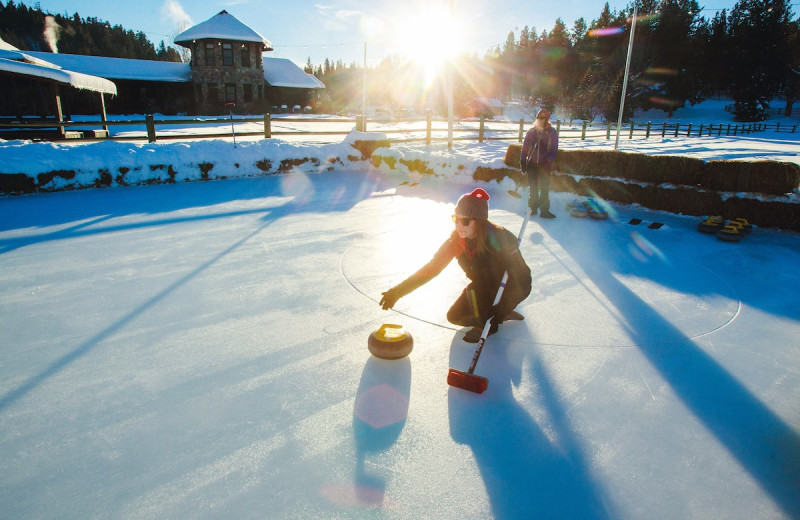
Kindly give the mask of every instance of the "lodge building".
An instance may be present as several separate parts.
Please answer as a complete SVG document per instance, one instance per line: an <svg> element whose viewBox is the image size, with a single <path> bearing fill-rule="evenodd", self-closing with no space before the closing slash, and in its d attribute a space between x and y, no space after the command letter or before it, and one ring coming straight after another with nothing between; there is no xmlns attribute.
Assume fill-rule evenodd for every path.
<svg viewBox="0 0 800 520"><path fill-rule="evenodd" d="M3 87L0 97L0 115L20 118L97 113L101 110L119 114L163 113L216 114L228 113L231 108L237 113L261 113L278 111L284 106L305 106L313 104L315 97L325 86L318 79L304 71L288 59L263 57L263 53L274 49L268 40L224 10L209 19L184 31L175 38L175 43L190 50L191 62L183 63L76 55L20 50L0 40L0 77Z"/></svg>

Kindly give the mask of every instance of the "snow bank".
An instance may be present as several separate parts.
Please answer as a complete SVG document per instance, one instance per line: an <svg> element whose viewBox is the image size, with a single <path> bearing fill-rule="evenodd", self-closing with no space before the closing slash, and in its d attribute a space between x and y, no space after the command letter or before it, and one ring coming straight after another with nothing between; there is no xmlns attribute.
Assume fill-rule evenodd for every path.
<svg viewBox="0 0 800 520"><path fill-rule="evenodd" d="M365 159L351 144L358 136L349 136L342 143L326 145L306 145L275 140L246 141L236 144L222 140L144 144L103 141L78 146L47 142L9 141L2 145L2 163L0 167L0 179L7 177L26 177L30 180L26 185L35 190L49 191L100 186L118 186L153 183L232 178L276 174L295 169L308 173L332 170L336 164L351 167ZM14 191L3 187L0 180L0 189L4 192Z"/></svg>

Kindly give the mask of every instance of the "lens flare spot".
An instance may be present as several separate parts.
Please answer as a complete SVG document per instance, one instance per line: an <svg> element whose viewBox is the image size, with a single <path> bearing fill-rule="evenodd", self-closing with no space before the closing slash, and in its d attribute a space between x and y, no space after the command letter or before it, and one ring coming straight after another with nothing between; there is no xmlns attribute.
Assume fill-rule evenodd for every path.
<svg viewBox="0 0 800 520"><path fill-rule="evenodd" d="M670 68L662 67L651 67L645 70L646 74L673 76L678 75L678 70Z"/></svg>
<svg viewBox="0 0 800 520"><path fill-rule="evenodd" d="M409 402L406 396L389 384L384 383L375 386L358 395L356 399L354 413L360 420L374 428L383 428L404 421L407 417Z"/></svg>
<svg viewBox="0 0 800 520"><path fill-rule="evenodd" d="M595 37L605 37L620 34L626 30L622 27L607 27L605 28L592 29L588 31L588 36Z"/></svg>
<svg viewBox="0 0 800 520"><path fill-rule="evenodd" d="M310 201L314 194L314 187L308 176L300 171L296 170L291 173L281 178L281 190L284 196L291 197L294 199L293 203L305 204Z"/></svg>
<svg viewBox="0 0 800 520"><path fill-rule="evenodd" d="M666 257L658 247L638 232L631 232L631 242L628 247L630 254L642 263L648 262L652 259L657 259L666 262Z"/></svg>

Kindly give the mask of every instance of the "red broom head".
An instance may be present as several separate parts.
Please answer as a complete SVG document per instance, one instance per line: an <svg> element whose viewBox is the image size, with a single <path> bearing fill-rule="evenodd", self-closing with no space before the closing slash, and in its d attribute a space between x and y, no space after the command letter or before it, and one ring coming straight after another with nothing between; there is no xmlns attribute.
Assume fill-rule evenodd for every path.
<svg viewBox="0 0 800 520"><path fill-rule="evenodd" d="M450 368L447 379L447 383L452 386L476 393L482 393L488 389L489 380L486 378Z"/></svg>

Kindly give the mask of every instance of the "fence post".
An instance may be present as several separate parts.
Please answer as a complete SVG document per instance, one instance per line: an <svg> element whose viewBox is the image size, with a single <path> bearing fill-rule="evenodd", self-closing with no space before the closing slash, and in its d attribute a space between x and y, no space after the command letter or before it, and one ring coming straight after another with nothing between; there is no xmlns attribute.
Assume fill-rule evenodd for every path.
<svg viewBox="0 0 800 520"><path fill-rule="evenodd" d="M560 135L560 126L561 122L562 121L558 120L556 122L556 130Z"/></svg>
<svg viewBox="0 0 800 520"><path fill-rule="evenodd" d="M693 123L689 123L687 129L687 137L689 137L691 132L692 124Z"/></svg>
<svg viewBox="0 0 800 520"><path fill-rule="evenodd" d="M154 121L154 116L151 114L146 114L146 118L147 138L149 143L153 143L156 142L156 135Z"/></svg>
<svg viewBox="0 0 800 520"><path fill-rule="evenodd" d="M607 133L606 137L608 141L610 139L611 127L610 123L608 123L606 125L607 129Z"/></svg>
<svg viewBox="0 0 800 520"><path fill-rule="evenodd" d="M431 110L426 110L426 120L427 118L426 127L426 145L430 145L432 136L432 115Z"/></svg>
<svg viewBox="0 0 800 520"><path fill-rule="evenodd" d="M479 143L483 143L484 136L484 132L485 116L481 115L480 119L479 136Z"/></svg>
<svg viewBox="0 0 800 520"><path fill-rule="evenodd" d="M705 125L701 124L700 127L698 134L698 137L702 137L703 127Z"/></svg>
<svg viewBox="0 0 800 520"><path fill-rule="evenodd" d="M271 114L269 113L265 113L264 116L264 138L267 139L271 138Z"/></svg>
<svg viewBox="0 0 800 520"><path fill-rule="evenodd" d="M652 122L648 121L646 127L646 139L649 139L651 130L651 123Z"/></svg>
<svg viewBox="0 0 800 520"><path fill-rule="evenodd" d="M665 123L667 122L663 122L662 125L662 134L661 136L663 140L665 137L667 124Z"/></svg>
<svg viewBox="0 0 800 520"><path fill-rule="evenodd" d="M676 123L674 135L674 137L678 137L680 123Z"/></svg>
<svg viewBox="0 0 800 520"><path fill-rule="evenodd" d="M518 140L520 143L523 142L524 132L524 118L523 118L519 120L519 131Z"/></svg>
<svg viewBox="0 0 800 520"><path fill-rule="evenodd" d="M586 138L586 134L587 122L584 120L582 123L582 127L581 140L585 140Z"/></svg>
<svg viewBox="0 0 800 520"><path fill-rule="evenodd" d="M718 133L718 137L720 137L721 136L723 124L721 123L719 124Z"/></svg>
<svg viewBox="0 0 800 520"><path fill-rule="evenodd" d="M632 120L630 125L629 140L632 139L634 131L634 121Z"/></svg>

